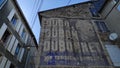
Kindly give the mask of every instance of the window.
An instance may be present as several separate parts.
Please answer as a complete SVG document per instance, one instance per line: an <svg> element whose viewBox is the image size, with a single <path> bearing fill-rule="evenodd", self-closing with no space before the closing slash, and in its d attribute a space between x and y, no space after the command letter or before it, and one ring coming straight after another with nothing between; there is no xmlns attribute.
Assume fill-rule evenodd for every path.
<svg viewBox="0 0 120 68"><path fill-rule="evenodd" d="M13 16L12 20L11 18L11 22L15 27L17 23L17 19L16 16Z"/></svg>
<svg viewBox="0 0 120 68"><path fill-rule="evenodd" d="M93 3L93 4L97 12L100 12L102 7L103 7L106 1L107 0L98 0Z"/></svg>
<svg viewBox="0 0 120 68"><path fill-rule="evenodd" d="M103 21L95 21L95 22L97 26L99 31L102 32L109 32L109 30L106 25Z"/></svg>
<svg viewBox="0 0 120 68"><path fill-rule="evenodd" d="M98 13L95 8L92 7L91 9L90 7L90 11L93 17L100 17Z"/></svg>
<svg viewBox="0 0 120 68"><path fill-rule="evenodd" d="M26 32L24 28L21 34L21 36L24 40L26 37Z"/></svg>
<svg viewBox="0 0 120 68"><path fill-rule="evenodd" d="M20 48L20 44L18 42L18 44L15 51L15 56L17 56L19 52Z"/></svg>
<svg viewBox="0 0 120 68"><path fill-rule="evenodd" d="M15 67L11 62L10 68L15 68Z"/></svg>
<svg viewBox="0 0 120 68"><path fill-rule="evenodd" d="M10 36L11 35L9 31L7 30L6 30L2 38L2 41L5 43L7 43Z"/></svg>
<svg viewBox="0 0 120 68"><path fill-rule="evenodd" d="M2 8L2 7L6 2L8 0L0 0L0 8Z"/></svg>
<svg viewBox="0 0 120 68"><path fill-rule="evenodd" d="M118 11L120 11L120 5L117 7Z"/></svg>

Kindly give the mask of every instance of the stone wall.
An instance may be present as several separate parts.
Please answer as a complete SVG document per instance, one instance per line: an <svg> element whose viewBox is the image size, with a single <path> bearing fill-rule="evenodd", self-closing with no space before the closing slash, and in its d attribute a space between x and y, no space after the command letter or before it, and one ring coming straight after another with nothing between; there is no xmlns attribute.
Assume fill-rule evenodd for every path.
<svg viewBox="0 0 120 68"><path fill-rule="evenodd" d="M39 39L43 41L40 41L41 50L40 61L40 66L49 65L59 65L76 66L100 66L98 65L105 66L103 65L107 66L109 65L108 60L107 62L106 57L104 53L103 51L102 53L102 48L100 44L99 43L98 38L97 38L92 25L90 20L71 19L60 18L42 18L42 28L41 33L41 37L43 38Z"/></svg>
<svg viewBox="0 0 120 68"><path fill-rule="evenodd" d="M40 15L47 17L59 17L63 18L61 17L66 18L91 18L91 15L89 11L89 5L91 4L87 3L85 4L79 5L79 4L65 7L56 9L50 10L44 12L40 12Z"/></svg>

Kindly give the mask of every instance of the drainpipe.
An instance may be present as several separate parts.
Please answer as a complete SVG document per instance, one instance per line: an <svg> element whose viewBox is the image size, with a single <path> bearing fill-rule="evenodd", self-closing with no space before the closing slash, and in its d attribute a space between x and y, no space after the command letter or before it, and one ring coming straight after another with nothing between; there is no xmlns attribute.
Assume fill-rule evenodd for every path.
<svg viewBox="0 0 120 68"><path fill-rule="evenodd" d="M25 64L25 68L28 68L28 63L30 56L30 51L28 50L27 58Z"/></svg>

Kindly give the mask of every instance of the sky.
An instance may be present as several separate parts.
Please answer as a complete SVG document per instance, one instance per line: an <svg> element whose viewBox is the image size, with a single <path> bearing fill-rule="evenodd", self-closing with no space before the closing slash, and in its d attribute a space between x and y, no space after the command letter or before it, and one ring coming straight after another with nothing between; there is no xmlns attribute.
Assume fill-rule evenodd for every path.
<svg viewBox="0 0 120 68"><path fill-rule="evenodd" d="M48 10L55 8L57 8L70 5L83 2L87 1L89 0L17 0L17 1L21 8L30 26L36 38L37 42L39 41L40 29L41 28L40 25L39 19L37 14L39 13L37 12Z"/></svg>

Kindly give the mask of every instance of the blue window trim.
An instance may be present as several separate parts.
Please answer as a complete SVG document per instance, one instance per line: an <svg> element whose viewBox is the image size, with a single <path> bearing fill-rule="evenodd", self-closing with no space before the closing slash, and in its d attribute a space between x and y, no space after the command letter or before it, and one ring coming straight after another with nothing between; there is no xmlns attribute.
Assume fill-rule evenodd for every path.
<svg viewBox="0 0 120 68"><path fill-rule="evenodd" d="M0 0L0 10L2 8L7 1L8 0Z"/></svg>

